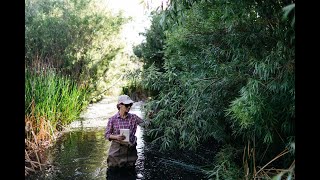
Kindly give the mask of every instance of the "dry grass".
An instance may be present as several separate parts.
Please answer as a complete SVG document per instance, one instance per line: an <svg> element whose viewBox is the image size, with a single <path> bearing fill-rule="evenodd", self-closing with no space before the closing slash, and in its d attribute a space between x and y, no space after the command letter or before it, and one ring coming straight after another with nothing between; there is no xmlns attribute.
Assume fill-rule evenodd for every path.
<svg viewBox="0 0 320 180"><path fill-rule="evenodd" d="M25 176L29 174L31 172L35 172L35 171L40 169L41 170L47 163L47 158L45 154L45 150L50 146L52 145L52 141L56 139L55 135L54 130L48 121L45 117L40 117L34 116L34 111L32 111L32 113L28 115L25 116ZM31 108L34 109L34 105L33 103Z"/></svg>
<svg viewBox="0 0 320 180"><path fill-rule="evenodd" d="M253 179L272 179L276 176L279 176L280 179L295 179L295 170L294 172L295 166L295 160L293 160L293 161L289 168L285 169L281 169L272 167L268 168L267 167L271 165L273 161L275 161L283 156L288 153L290 151L286 148L271 160L263 166L262 167L258 166L255 165L255 147L250 147L250 144L248 140L248 145L244 147L243 160L243 165L245 174L245 178L246 180L251 179L249 174L253 174L252 180ZM254 169L250 170L249 165L249 161L253 161L253 168Z"/></svg>

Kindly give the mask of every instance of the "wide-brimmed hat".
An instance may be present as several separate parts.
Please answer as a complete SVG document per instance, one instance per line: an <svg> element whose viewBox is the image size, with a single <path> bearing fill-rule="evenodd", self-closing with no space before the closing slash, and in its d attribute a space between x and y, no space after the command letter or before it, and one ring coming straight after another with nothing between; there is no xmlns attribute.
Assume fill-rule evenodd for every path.
<svg viewBox="0 0 320 180"><path fill-rule="evenodd" d="M118 99L118 104L122 103L125 104L129 104L134 103L133 99L132 101L131 98L127 95L120 95Z"/></svg>

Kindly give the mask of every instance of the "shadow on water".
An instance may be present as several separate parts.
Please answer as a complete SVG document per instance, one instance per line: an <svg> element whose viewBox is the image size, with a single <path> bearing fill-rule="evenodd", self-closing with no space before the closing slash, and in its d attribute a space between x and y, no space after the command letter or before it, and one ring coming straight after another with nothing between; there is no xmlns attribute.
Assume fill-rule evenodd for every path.
<svg viewBox="0 0 320 180"><path fill-rule="evenodd" d="M49 151L49 159L51 164L48 168L30 176L25 178L30 180L39 179L47 179L62 180L67 179L102 180L119 180L123 179L128 180L134 179L149 180L159 179L163 180L182 179L207 179L200 167L211 163L214 151L209 151L205 148L200 149L200 151L196 153L186 151L159 153L159 147L144 141L143 134L143 128L138 126L136 134L137 138L137 147L138 157L135 168L108 169L107 164L107 157L110 144L104 137L104 127L100 126L95 128L79 128L65 133L53 147ZM143 117L140 110L140 106L133 106L131 112Z"/></svg>
<svg viewBox="0 0 320 180"><path fill-rule="evenodd" d="M135 180L137 179L137 175L136 172L135 167L123 167L119 168L108 168L106 174L106 179L109 180Z"/></svg>

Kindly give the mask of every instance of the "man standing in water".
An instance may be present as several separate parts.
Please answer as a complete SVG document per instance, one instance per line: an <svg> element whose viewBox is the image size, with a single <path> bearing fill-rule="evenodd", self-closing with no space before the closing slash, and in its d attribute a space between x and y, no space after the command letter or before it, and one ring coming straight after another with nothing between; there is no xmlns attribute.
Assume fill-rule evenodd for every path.
<svg viewBox="0 0 320 180"><path fill-rule="evenodd" d="M119 110L113 117L109 118L105 132L105 138L110 141L111 141L111 145L109 149L107 161L108 167L107 175L107 179L109 180L113 177L119 179L119 175L126 176L125 179L130 179L131 176L133 180L136 179L135 174L135 163L138 157L136 147L137 143L137 139L135 135L137 128L137 124L143 124L143 120L135 114L129 113L130 109L134 102L126 95L120 95L118 98L117 109ZM127 130L129 137L125 136L122 131L126 132Z"/></svg>

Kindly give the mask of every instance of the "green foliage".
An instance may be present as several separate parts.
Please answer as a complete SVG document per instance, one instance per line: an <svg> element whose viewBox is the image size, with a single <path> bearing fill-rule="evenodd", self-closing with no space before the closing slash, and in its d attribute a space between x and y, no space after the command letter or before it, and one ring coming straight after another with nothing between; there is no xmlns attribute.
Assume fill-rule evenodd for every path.
<svg viewBox="0 0 320 180"><path fill-rule="evenodd" d="M135 101L145 100L150 93L144 89L142 84L141 83L141 71L139 70L137 70L133 72L129 72L124 78L128 80L127 84L126 85L122 87L122 91L121 94L125 94L129 96Z"/></svg>
<svg viewBox="0 0 320 180"><path fill-rule="evenodd" d="M216 65L227 53L217 53L219 47L212 47L212 40L221 36L208 33L212 27L207 25L205 20L201 22L202 16L207 16L212 9L205 11L202 8L208 7L203 4L196 7L189 13L185 23L178 28L173 28L167 32L165 55L167 58L164 65L165 73L161 73L155 66L150 66L145 72L143 82L146 88L161 91L156 101L160 110L152 121L161 127L165 127L168 135L164 135L168 141L172 142L172 146L177 145L180 147L196 148L199 143L213 137L221 142L229 139L225 119L223 109L228 107L228 100L235 96L243 83L245 79L238 76L239 74L231 74L234 64L245 67L237 62L222 62L220 67ZM162 129L151 130L150 135L157 134L161 134ZM164 143L164 147L171 147L169 143ZM179 131L173 133L170 130L171 128ZM161 104L161 102L167 102L167 104ZM171 123L173 121L178 123ZM175 143L176 141L181 143Z"/></svg>
<svg viewBox="0 0 320 180"><path fill-rule="evenodd" d="M64 77L58 74L52 70L48 70L39 72L32 71L30 70L26 70L25 75L25 115L33 115L37 117L46 117L54 128L58 126L62 126L66 125L70 123L74 120L78 118L81 112L87 105L87 100L88 96L87 89L81 88L72 80L68 77ZM34 103L35 110L32 110L31 108Z"/></svg>
<svg viewBox="0 0 320 180"><path fill-rule="evenodd" d="M290 14L292 18L291 25L292 26L296 25L295 24L295 12L294 14L295 7L295 3L291 3L293 4L290 4L284 7L283 9L284 13L283 15L283 19L289 19ZM293 16L292 14L293 11Z"/></svg>
<svg viewBox="0 0 320 180"><path fill-rule="evenodd" d="M223 86L226 84L230 85L234 82L225 79L197 78L191 75L184 73L175 71L166 67L166 73L157 72L155 66L152 66L145 71L144 78L142 82L145 86L145 88L149 88L153 90L161 90L159 95L154 100L147 103L146 105L148 110L152 112L157 112L156 115L152 121L154 126L162 128L154 128L147 133L162 142L162 149L178 148L187 148L192 149L196 148L199 144L201 142L214 138L220 141L224 141L229 138L225 131L225 125L223 122L223 114L220 109L223 106L227 107L227 104L223 103L215 103L215 97L211 96L214 90L220 91L217 96L228 98L230 94L228 92L229 86Z"/></svg>
<svg viewBox="0 0 320 180"><path fill-rule="evenodd" d="M88 84L93 82L104 74L103 74L108 68L108 63L113 59L115 55L121 48L120 44L116 43L116 39L122 25L126 20L120 15L114 16L108 11L100 6L99 1L89 0L73 0L63 1L51 0L47 1L41 0L27 0L25 11L25 41L26 46L25 59L27 67L33 67L37 66L41 63L57 69L62 73L70 76L79 82Z"/></svg>
<svg viewBox="0 0 320 180"><path fill-rule="evenodd" d="M116 15L112 15L110 11L103 6L99 0L69 0L65 1L51 0L27 0L25 6L25 58L26 70L29 74L26 77L26 83L32 84L26 90L26 108L34 100L40 115L50 117L55 124L58 120L63 124L67 124L76 119L83 105L90 101L92 95L97 89L97 80L104 76L109 67L109 64L121 49L122 45L116 41L122 25L127 21L121 14ZM52 85L44 83L45 81L52 82ZM30 113L30 109L26 109L26 114ZM40 74L40 77L36 77L36 74Z"/></svg>
<svg viewBox="0 0 320 180"><path fill-rule="evenodd" d="M241 152L240 152L232 146L228 144L227 144L223 147L222 147L215 157L215 165L213 169L207 171L206 174L207 174L209 179L217 179L215 180L223 179L221 180L228 179L243 179L244 176L240 166L235 163L239 157Z"/></svg>
<svg viewBox="0 0 320 180"><path fill-rule="evenodd" d="M227 144L232 144L233 148L240 149L248 142L254 144L255 158L260 160L254 166L264 166L290 143L294 142L295 132L295 43L294 18L294 3L290 1L265 2L261 1L185 1L171 1L168 9L154 16L154 20L163 26L163 47L150 52L163 52L163 65L159 67L157 58L150 56L144 56L144 51L150 51L150 46L140 46L139 51L144 62L148 63L143 72L142 83L146 89L157 91L158 95L152 97L146 105L145 111L153 113L152 125L147 134L153 142L161 144L161 150L176 148L195 148L200 144L211 138ZM241 166L241 162L229 157L229 163L223 179L232 179L239 175L237 168ZM271 165L275 167L287 167L294 159L294 154L286 157ZM149 32L155 32L162 28L152 25ZM223 160L217 160L220 164L215 168L224 167ZM154 35L146 33L148 44L152 42L148 37ZM249 163L252 168L254 159L250 158Z"/></svg>

